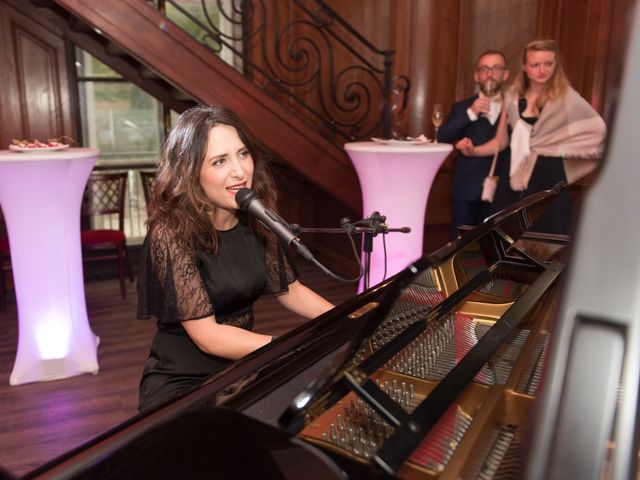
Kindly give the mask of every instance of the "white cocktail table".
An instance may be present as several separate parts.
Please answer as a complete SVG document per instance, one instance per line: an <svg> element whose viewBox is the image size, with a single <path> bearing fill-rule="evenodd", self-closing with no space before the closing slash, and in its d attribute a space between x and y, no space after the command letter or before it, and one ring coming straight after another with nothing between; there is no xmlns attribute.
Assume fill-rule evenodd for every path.
<svg viewBox="0 0 640 480"><path fill-rule="evenodd" d="M353 142L344 146L354 165L360 182L363 198L363 216L367 217L376 211L385 216L387 225L394 228L410 227L411 233L390 233L386 235L387 266L386 271L387 278L405 268L423 254L424 221L428 196L434 179L442 163L452 149L452 145L441 143L414 144L407 142L396 142L385 144L374 142ZM373 250L371 254L370 287L383 281L385 267L382 235L377 235L373 240ZM360 292L364 288L361 281Z"/></svg>
<svg viewBox="0 0 640 480"><path fill-rule="evenodd" d="M6 150L0 151L0 204L7 227L11 254L11 260L18 311L19 335L16 358L10 378L10 385L64 378L84 373L98 373L97 348L99 340L89 326L86 309L80 234L80 216L82 196L87 180L101 151L91 148L69 148L63 151L18 153Z"/></svg>

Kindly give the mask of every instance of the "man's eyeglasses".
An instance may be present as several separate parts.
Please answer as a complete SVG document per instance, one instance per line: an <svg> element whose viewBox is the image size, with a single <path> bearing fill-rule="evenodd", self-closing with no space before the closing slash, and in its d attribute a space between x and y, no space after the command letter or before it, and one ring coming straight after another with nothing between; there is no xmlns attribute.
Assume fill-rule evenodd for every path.
<svg viewBox="0 0 640 480"><path fill-rule="evenodd" d="M505 66L499 65L495 65L492 67L482 66L477 68L477 71L482 74L487 74L490 72L497 74L503 73L505 69Z"/></svg>

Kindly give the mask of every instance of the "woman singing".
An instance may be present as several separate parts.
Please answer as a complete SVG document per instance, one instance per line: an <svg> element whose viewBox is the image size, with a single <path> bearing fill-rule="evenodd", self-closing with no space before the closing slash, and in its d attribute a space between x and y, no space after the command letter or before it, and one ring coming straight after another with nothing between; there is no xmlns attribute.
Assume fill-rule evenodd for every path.
<svg viewBox="0 0 640 480"><path fill-rule="evenodd" d="M151 204L151 215L148 221L148 233L144 243L138 287L138 318L145 319L155 315L158 327L141 379L139 409L143 411L178 395L229 363L269 343L273 337L252 332L253 320L252 304L263 294L275 294L282 305L301 316L312 319L334 306L300 283L294 270L277 238L239 210L234 196L240 188L252 188L268 208L274 208L276 200L275 185L269 172L264 151L239 118L232 111L217 107L196 107L182 114L167 139L160 159Z"/></svg>

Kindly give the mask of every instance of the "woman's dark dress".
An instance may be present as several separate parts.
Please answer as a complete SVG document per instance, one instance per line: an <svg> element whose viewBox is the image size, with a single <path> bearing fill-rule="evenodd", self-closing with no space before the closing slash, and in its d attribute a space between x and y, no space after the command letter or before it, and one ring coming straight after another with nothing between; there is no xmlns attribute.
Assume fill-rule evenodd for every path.
<svg viewBox="0 0 640 480"><path fill-rule="evenodd" d="M140 386L140 400L139 407L141 411L170 399L194 386L198 381L224 367L230 360L206 354L195 345L182 326L182 322L216 315L216 322L250 330L253 326L253 304L262 294L284 292L297 277L297 273L291 265L278 241L271 237L265 242L253 233L249 226L242 221L231 230L220 232L220 241L217 255L201 251L195 254L176 244L176 234L163 225L156 226L144 241L138 285L138 318L147 319L151 316L157 317L158 331L153 340L149 357L145 364Z"/></svg>
<svg viewBox="0 0 640 480"><path fill-rule="evenodd" d="M502 163L499 173L499 182L491 209L492 214L502 210L518 200L535 193L552 188L560 181L568 182L564 166L564 160L560 157L538 156L527 189L521 192L513 191L509 184L510 159ZM543 214L530 227L529 231L559 234L570 234L570 197L569 188L564 188ZM519 103L520 118L532 125L537 121L537 117L523 117L527 104L525 98L520 98Z"/></svg>

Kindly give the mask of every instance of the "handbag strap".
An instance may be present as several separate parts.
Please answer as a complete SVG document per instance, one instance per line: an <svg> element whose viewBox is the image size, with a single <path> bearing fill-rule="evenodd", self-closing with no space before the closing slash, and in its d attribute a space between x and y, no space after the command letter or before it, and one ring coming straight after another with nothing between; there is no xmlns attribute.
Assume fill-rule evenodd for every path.
<svg viewBox="0 0 640 480"><path fill-rule="evenodd" d="M488 176L494 176L495 169L498 153L498 148L496 148L493 158L489 174Z"/></svg>

